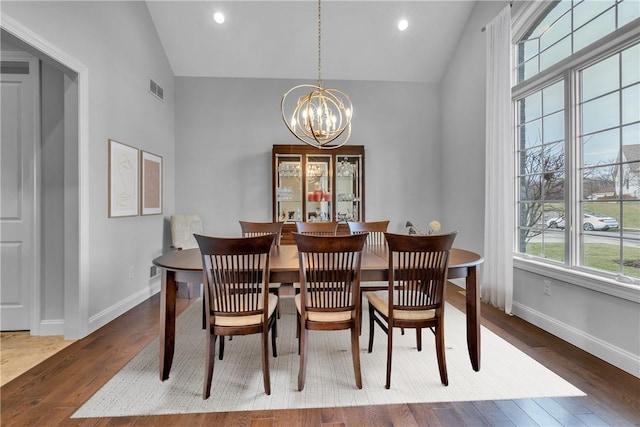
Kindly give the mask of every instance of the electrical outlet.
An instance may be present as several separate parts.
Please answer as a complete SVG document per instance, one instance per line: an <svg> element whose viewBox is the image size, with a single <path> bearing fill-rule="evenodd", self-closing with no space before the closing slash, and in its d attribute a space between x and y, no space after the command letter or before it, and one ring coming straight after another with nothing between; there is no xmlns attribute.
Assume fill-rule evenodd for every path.
<svg viewBox="0 0 640 427"><path fill-rule="evenodd" d="M546 280L546 278L543 282L543 293L550 296L551 294L551 284L550 280Z"/></svg>
<svg viewBox="0 0 640 427"><path fill-rule="evenodd" d="M133 279L134 277L134 267L132 266L130 266L128 270L128 275L129 279Z"/></svg>
<svg viewBox="0 0 640 427"><path fill-rule="evenodd" d="M150 278L153 278L158 275L158 271L157 266L153 265L151 266L150 267Z"/></svg>

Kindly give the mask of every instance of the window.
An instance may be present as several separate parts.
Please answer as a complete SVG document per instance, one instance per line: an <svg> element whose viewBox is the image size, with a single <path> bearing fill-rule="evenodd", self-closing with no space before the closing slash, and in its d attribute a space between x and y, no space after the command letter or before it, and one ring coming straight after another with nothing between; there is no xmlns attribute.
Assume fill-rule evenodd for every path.
<svg viewBox="0 0 640 427"><path fill-rule="evenodd" d="M554 1L515 45L515 67L516 85L512 91L516 117L517 253L526 258L530 257L558 267L582 271L599 276L640 284L640 36L637 28L640 15L640 1L578 1Z"/></svg>

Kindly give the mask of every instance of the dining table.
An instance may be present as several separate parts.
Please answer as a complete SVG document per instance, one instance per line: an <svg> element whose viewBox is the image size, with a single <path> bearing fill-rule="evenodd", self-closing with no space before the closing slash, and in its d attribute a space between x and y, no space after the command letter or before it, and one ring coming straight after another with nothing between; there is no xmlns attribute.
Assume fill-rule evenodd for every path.
<svg viewBox="0 0 640 427"><path fill-rule="evenodd" d="M195 249L175 250L167 252L153 260L153 264L163 270L161 289L159 332L159 377L163 381L169 378L175 347L177 283L203 283L202 259L199 249ZM467 345L472 368L476 371L480 371L480 355L481 351L480 332L480 296L476 268L484 261L480 255L464 249L451 248L448 269L448 279L464 278L466 294L466 325ZM362 253L361 262L361 286L364 291L381 288L379 282L388 281L388 254L386 246L366 246ZM279 245L272 247L269 264L270 275L269 283L299 283L299 267L297 245Z"/></svg>

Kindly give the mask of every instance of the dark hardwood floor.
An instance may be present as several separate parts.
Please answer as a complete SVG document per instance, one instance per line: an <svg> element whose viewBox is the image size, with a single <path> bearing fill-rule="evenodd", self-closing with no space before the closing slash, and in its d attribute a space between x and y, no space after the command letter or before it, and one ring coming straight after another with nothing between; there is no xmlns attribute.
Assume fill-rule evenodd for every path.
<svg viewBox="0 0 640 427"><path fill-rule="evenodd" d="M1 388L0 425L5 426L51 426L66 425L91 426L391 426L640 426L640 380L515 317L508 316L486 304L482 305L483 325L569 381L586 393L585 397L528 399L516 400L386 405L358 407L198 414L138 417L70 419L71 415L135 355L158 334L159 295L156 295L84 339L79 340L5 385ZM464 296L456 286L449 286L447 300L464 311ZM179 298L177 310L182 311L191 301Z"/></svg>

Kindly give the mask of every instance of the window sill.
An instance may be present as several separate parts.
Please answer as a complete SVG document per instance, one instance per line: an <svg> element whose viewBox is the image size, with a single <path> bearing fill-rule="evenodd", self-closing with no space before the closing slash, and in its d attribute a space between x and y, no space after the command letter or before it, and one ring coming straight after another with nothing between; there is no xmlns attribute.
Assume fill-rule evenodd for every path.
<svg viewBox="0 0 640 427"><path fill-rule="evenodd" d="M599 292L640 304L640 286L632 283L626 283L612 279L605 278L593 275L583 271L571 270L546 263L521 257L515 256L513 262L514 268L541 275Z"/></svg>

